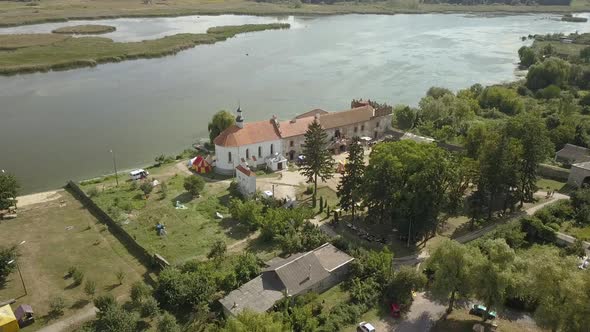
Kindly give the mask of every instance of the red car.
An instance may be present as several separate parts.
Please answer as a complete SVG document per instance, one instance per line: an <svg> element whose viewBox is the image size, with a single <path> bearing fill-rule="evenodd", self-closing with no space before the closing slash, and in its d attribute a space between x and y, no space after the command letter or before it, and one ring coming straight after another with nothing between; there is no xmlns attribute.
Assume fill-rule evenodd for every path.
<svg viewBox="0 0 590 332"><path fill-rule="evenodd" d="M395 318L399 318L401 315L401 309L399 304L395 303L392 303L394 304L391 304L391 316Z"/></svg>

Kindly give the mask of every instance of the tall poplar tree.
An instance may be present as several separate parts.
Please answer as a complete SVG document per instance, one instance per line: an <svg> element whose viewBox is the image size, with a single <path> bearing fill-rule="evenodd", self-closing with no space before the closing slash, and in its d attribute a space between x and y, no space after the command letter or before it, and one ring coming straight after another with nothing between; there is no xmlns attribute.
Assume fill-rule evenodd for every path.
<svg viewBox="0 0 590 332"><path fill-rule="evenodd" d="M338 186L338 192L337 194L340 200L340 206L343 210L347 211L351 210L353 221L355 218L355 213L356 205L360 200L365 166L363 158L364 156L364 150L358 137L354 137L350 146L349 147L349 155L344 169L344 173Z"/></svg>
<svg viewBox="0 0 590 332"><path fill-rule="evenodd" d="M328 148L328 135L322 128L320 124L316 119L309 126L305 134L305 140L303 150L304 159L300 169L300 172L307 178L309 182L313 181L314 185L313 200L313 206L315 207L317 192L317 183L319 178L323 181L332 178L334 170L334 161Z"/></svg>

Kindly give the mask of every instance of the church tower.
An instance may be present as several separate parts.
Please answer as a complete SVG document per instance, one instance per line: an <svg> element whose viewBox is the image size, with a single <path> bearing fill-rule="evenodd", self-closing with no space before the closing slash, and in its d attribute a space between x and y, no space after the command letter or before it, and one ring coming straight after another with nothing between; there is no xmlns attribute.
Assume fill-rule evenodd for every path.
<svg viewBox="0 0 590 332"><path fill-rule="evenodd" d="M239 128L243 128L244 124L244 118L242 113L243 113L240 107L238 107L237 111L236 109L237 116L235 122L237 127L238 126Z"/></svg>

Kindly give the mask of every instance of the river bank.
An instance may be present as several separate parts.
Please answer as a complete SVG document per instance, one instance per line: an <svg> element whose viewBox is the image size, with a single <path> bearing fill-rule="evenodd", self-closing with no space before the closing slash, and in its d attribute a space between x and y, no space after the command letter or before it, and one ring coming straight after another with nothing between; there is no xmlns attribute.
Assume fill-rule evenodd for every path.
<svg viewBox="0 0 590 332"><path fill-rule="evenodd" d="M275 16L280 15L325 15L348 14L389 14L459 13L521 14L528 13L570 13L590 11L590 3L580 0L572 2L571 6L477 5L423 4L415 0L399 1L388 1L369 3L339 3L328 5L302 4L295 4L290 2L274 3L264 3L242 0L232 0L220 2L211 2L202 0L154 1L147 4L138 1L124 0L120 1L110 0L89 2L81 0L66 1L59 0L50 2L0 2L0 27L77 20L124 18L159 17L169 17L195 15L218 15L222 14Z"/></svg>
<svg viewBox="0 0 590 332"><path fill-rule="evenodd" d="M148 41L119 43L107 38L94 37L71 38L46 44L43 37L52 35L40 35L21 35L21 43L26 43L26 39L39 40L40 44L36 45L32 41L29 46L17 48L13 51L7 52L0 52L0 75L12 75L21 73L44 72L51 70L64 70L83 67L93 67L100 63L117 62L132 59L161 57L178 53L183 50L204 44L211 44L231 38L241 33L281 29L288 29L291 25L283 23L273 23L269 24L214 27L209 29L206 34L178 34ZM0 35L0 44L4 36L13 39L14 35Z"/></svg>

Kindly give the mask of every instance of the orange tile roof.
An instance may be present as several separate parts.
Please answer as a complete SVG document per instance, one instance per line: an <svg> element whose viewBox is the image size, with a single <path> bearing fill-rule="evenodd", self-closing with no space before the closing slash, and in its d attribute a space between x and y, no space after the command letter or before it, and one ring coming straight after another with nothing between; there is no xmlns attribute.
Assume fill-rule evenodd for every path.
<svg viewBox="0 0 590 332"><path fill-rule="evenodd" d="M304 113L297 116L296 115L296 119L306 118L307 117L314 116L317 114L321 114L319 115L326 114L330 113L326 111L318 108L319 109L314 109L310 111Z"/></svg>
<svg viewBox="0 0 590 332"><path fill-rule="evenodd" d="M244 174L248 176L256 176L256 173L245 167L241 165L240 165L236 167L237 170Z"/></svg>
<svg viewBox="0 0 590 332"><path fill-rule="evenodd" d="M240 128L235 125L233 125L225 130L218 136L214 140L214 144L217 145L227 147L233 147L251 144L274 140L280 140L281 138L270 120L256 122L244 123L244 127Z"/></svg>
<svg viewBox="0 0 590 332"><path fill-rule="evenodd" d="M244 128L241 129L235 125L233 125L221 133L214 141L215 145L227 147L233 147L292 137L302 135L307 131L308 127L315 119L315 114L320 114L319 121L324 129L331 129L368 121L376 114L374 110L370 105L366 105L345 111L328 113L319 109L304 113L293 120L280 122L278 132L272 120L268 120L248 123L244 123Z"/></svg>
<svg viewBox="0 0 590 332"><path fill-rule="evenodd" d="M293 120L289 121L284 121L280 123L280 127L281 137L285 138L297 136L305 134L309 126L314 120L314 116L310 116L303 118L297 118Z"/></svg>

